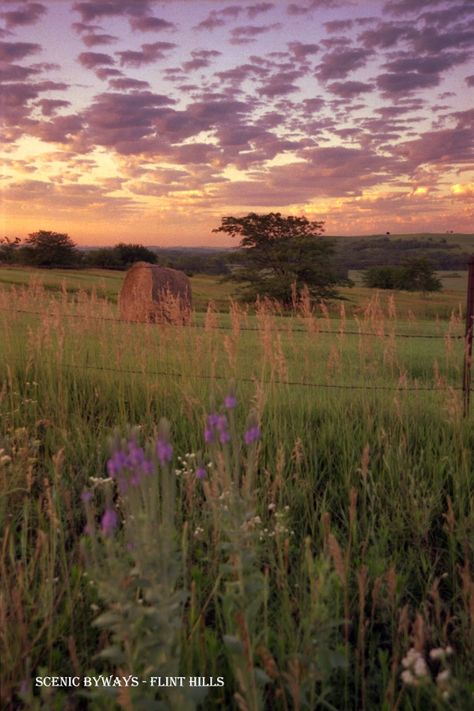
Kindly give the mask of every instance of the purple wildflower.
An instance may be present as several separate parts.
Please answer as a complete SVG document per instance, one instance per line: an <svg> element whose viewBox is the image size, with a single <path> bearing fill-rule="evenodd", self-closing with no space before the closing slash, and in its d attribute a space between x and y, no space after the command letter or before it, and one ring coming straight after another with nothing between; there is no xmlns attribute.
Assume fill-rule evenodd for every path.
<svg viewBox="0 0 474 711"><path fill-rule="evenodd" d="M228 421L226 415L221 415L223 416L219 416L216 426L219 432L221 432L221 433L226 431L228 427Z"/></svg>
<svg viewBox="0 0 474 711"><path fill-rule="evenodd" d="M260 428L256 425L251 427L245 432L244 436L244 440L247 445L249 445L255 442L260 438L261 434Z"/></svg>
<svg viewBox="0 0 474 711"><path fill-rule="evenodd" d="M226 409L234 409L237 405L237 401L236 396L232 394L228 394L224 399L224 405Z"/></svg>
<svg viewBox="0 0 474 711"><path fill-rule="evenodd" d="M217 426L221 417L218 413L212 413L207 416L207 424L209 428L213 428Z"/></svg>
<svg viewBox="0 0 474 711"><path fill-rule="evenodd" d="M89 490L84 490L81 495L81 499L84 504L88 504L92 500L93 496L92 492L88 491Z"/></svg>
<svg viewBox="0 0 474 711"><path fill-rule="evenodd" d="M107 509L104 513L101 520L101 528L104 535L107 536L112 534L118 523L118 517L116 512L111 509Z"/></svg>
<svg viewBox="0 0 474 711"><path fill-rule="evenodd" d="M197 467L196 472L195 470L195 475L197 479L201 480L205 478L206 478L207 474L205 467L201 465L202 466Z"/></svg>
<svg viewBox="0 0 474 711"><path fill-rule="evenodd" d="M213 429L207 427L206 429L205 427L204 438L206 443L212 443L214 440L214 433Z"/></svg>
<svg viewBox="0 0 474 711"><path fill-rule="evenodd" d="M219 441L223 444L224 444L230 441L231 437L229 432L227 430L223 430L222 432L221 430L219 437Z"/></svg>
<svg viewBox="0 0 474 711"><path fill-rule="evenodd" d="M173 453L173 449L170 443L163 439L159 438L156 443L156 453L159 461L162 465L167 462L171 461Z"/></svg>

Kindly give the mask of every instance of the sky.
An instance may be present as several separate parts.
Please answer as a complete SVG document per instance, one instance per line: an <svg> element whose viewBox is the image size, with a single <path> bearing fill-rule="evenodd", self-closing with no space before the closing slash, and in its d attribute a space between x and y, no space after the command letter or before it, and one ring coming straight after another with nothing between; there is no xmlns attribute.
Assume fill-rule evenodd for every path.
<svg viewBox="0 0 474 711"><path fill-rule="evenodd" d="M3 235L22 237L40 229L67 232L78 245L102 245L125 241L150 245L231 246L232 238L212 232L224 216L275 211L324 221L327 235L474 231L474 2L470 0L247 0L2 0L0 15L0 118L1 122L0 225Z"/></svg>

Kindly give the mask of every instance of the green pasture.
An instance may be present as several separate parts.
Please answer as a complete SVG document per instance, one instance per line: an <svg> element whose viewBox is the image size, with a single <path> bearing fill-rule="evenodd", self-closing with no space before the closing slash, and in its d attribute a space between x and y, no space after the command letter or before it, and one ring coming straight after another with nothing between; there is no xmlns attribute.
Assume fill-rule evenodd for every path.
<svg viewBox="0 0 474 711"><path fill-rule="evenodd" d="M65 293L71 295L82 293L89 294L95 291L97 296L116 305L125 272L109 270L69 270L53 269L49 270L15 267L1 267L0 272L0 287L9 288L17 286L26 286L32 283L42 285L45 290L53 294ZM435 318L447 319L453 311L459 312L464 308L467 283L467 272L440 272L438 275L443 283L443 292L433 294L424 294L404 292L394 293L400 316L405 319L416 317L431 319ZM236 285L218 278L204 275L191 276L194 305L197 312L205 311L210 301L221 311L225 313L228 309L229 298L236 298ZM356 285L352 288L341 288L339 291L343 301L335 301L329 304L329 309L332 316L337 316L343 303L349 315L360 314L374 295L374 291L361 286L361 273L353 270L350 275ZM380 292L380 301L385 304L391 296L391 292Z"/></svg>
<svg viewBox="0 0 474 711"><path fill-rule="evenodd" d="M1 269L0 280L0 707L7 709L169 709L277 711L327 709L340 711L467 710L474 708L474 499L472 415L463 418L462 384L464 287L452 276L453 287L432 295L375 293L360 287L342 292L346 299L309 313L302 308L291 315L269 305L256 310L229 303L230 286L207 277L192 277L196 312L188 328L118 322L117 296L124 273L103 271L36 271ZM140 445L157 436L157 425L162 416L168 418L174 451L170 472L177 494L172 525L139 517L150 501L127 501L106 478L112 438L136 426ZM211 688L201 699L155 695L149 690L83 696L70 689L40 690L32 684L36 675L149 674L151 669L186 675L225 676L225 688ZM144 561L138 580L118 531L110 538L85 534L84 488L93 492L97 526L105 507L116 506L122 525L142 540ZM223 399L230 391L236 395L231 445L203 442L207 413L223 410ZM427 670L412 686L402 680L411 648L425 660ZM253 450L244 444L243 433L258 421L262 437ZM195 456L214 465L204 483L195 477ZM239 471L233 497L228 497L226 476L231 465ZM438 661L430 652L449 649L453 652Z"/></svg>

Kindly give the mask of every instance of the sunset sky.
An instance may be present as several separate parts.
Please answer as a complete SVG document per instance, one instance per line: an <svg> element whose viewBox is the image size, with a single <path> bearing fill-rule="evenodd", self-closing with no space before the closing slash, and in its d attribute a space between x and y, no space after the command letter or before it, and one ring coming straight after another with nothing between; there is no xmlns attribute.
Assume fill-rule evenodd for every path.
<svg viewBox="0 0 474 711"><path fill-rule="evenodd" d="M474 2L463 0L286 0L238 2L227 0L41 0L37 2L2 0L0 42L2 149L0 220L3 235L24 237L38 228L66 232L79 244L111 244L123 240L152 245L231 245L233 240L211 233L223 216L273 211L325 220L327 234L474 231Z"/></svg>

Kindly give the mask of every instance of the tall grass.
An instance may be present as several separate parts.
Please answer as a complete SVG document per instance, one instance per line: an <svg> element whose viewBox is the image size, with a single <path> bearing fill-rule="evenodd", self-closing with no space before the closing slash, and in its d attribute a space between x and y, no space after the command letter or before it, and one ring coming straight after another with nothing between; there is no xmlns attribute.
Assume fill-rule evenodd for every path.
<svg viewBox="0 0 474 711"><path fill-rule="evenodd" d="M472 421L463 419L459 388L463 351L458 316L432 323L400 321L396 302L371 301L355 319L340 310L337 320L323 308L314 312L303 296L290 319L273 304L260 302L254 314L233 303L227 316L211 308L195 317L195 327L182 328L116 323L113 305L87 293L54 297L37 286L1 293L0 337L2 362L0 454L1 577L0 622L2 707L8 708L159 708L160 698L166 708L313 709L461 709L472 707L474 592ZM225 684L177 697L159 690L85 694L85 689L38 689L33 682L38 675L167 674L225 678ZM155 469L145 496L131 500L107 475L111 436L130 437L130 425ZM160 418L169 419L173 461L160 462L151 452ZM216 432L204 438L208 412L226 414L230 441ZM104 510L114 508L118 526L109 532L100 530ZM397 331L443 335L427 342L398 338ZM228 411L223 405L232 378L238 405ZM362 386L356 390L292 385L287 382ZM258 424L262 438L246 446L242 435ZM88 528L81 493L93 491ZM175 506L160 504L175 489ZM37 317L14 309L47 313ZM205 479L195 473L203 465L207 472ZM394 390L361 389L378 385ZM146 619L157 635L148 635Z"/></svg>

